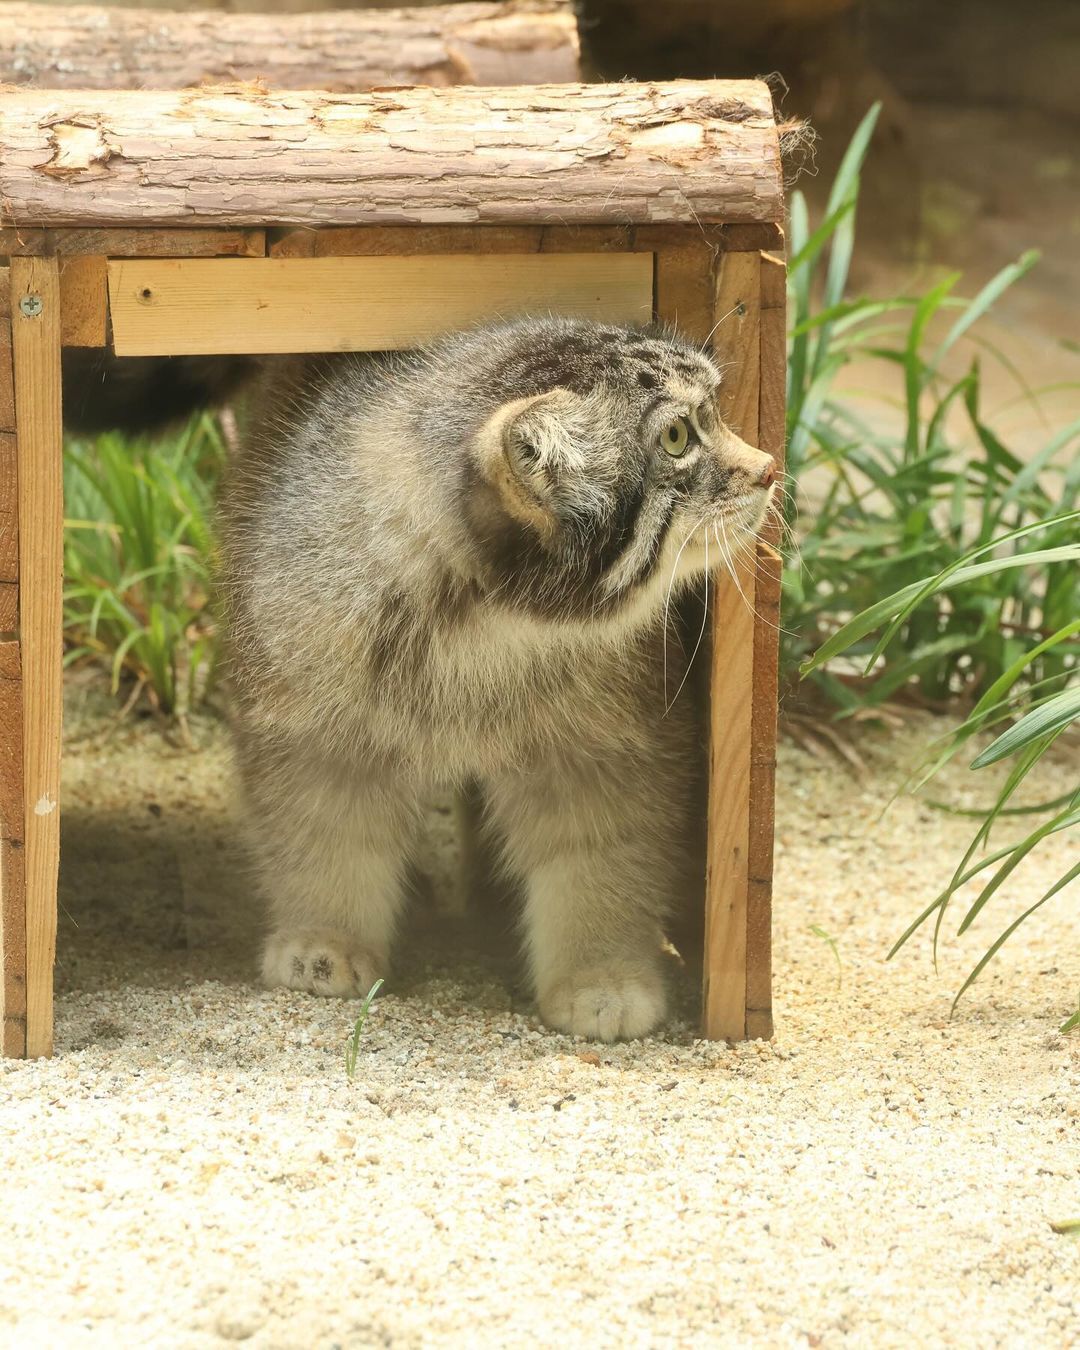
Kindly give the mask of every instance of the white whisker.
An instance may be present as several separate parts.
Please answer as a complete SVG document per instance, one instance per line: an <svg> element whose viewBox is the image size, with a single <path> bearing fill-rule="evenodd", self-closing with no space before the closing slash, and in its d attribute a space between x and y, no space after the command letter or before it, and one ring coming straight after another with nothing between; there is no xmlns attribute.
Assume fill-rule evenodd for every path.
<svg viewBox="0 0 1080 1350"><path fill-rule="evenodd" d="M665 705L667 702L667 638L670 613L670 603L678 566L683 552L691 539L704 522L705 518L703 514L695 523L681 544L674 560L672 567L663 610L662 640L663 646L663 686Z"/></svg>
<svg viewBox="0 0 1080 1350"><path fill-rule="evenodd" d="M708 621L709 611L709 576L708 553L708 531L706 530L704 538L705 554L705 571L704 575L705 589L703 612L700 630L692 652L690 656L680 685L670 703L666 705L664 713L665 718L674 706L688 679L694 662L701 645ZM665 701L666 699L666 683L665 685Z"/></svg>

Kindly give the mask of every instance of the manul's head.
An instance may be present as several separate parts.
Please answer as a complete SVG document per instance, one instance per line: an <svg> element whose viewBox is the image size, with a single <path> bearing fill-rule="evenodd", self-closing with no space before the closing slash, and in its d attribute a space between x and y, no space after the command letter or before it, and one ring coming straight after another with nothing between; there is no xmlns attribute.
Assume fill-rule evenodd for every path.
<svg viewBox="0 0 1080 1350"><path fill-rule="evenodd" d="M670 331L614 327L573 320L523 320L482 336L482 348L470 352L471 334L453 339L457 357L477 366L474 388L484 389L484 417L465 440L460 492L481 574L502 602L554 620L646 617L662 605L671 585L729 562L760 529L774 492L775 464L770 456L746 444L723 423L716 408L721 375L708 356Z"/></svg>

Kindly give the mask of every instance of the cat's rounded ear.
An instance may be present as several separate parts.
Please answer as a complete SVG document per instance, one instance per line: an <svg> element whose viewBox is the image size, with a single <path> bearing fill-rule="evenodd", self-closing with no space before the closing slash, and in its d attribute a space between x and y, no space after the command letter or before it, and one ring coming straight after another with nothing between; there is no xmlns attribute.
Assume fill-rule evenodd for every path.
<svg viewBox="0 0 1080 1350"><path fill-rule="evenodd" d="M493 489L504 512L546 537L556 531L555 491L573 461L573 440L567 427L578 398L567 390L558 389L545 394L511 401L499 408L478 434L474 452L489 489Z"/></svg>
<svg viewBox="0 0 1080 1350"><path fill-rule="evenodd" d="M569 391L558 389L521 402L525 405L514 411L502 425L502 447L507 462L522 485L542 498L548 497L570 465L572 457L572 441L568 426L576 399Z"/></svg>

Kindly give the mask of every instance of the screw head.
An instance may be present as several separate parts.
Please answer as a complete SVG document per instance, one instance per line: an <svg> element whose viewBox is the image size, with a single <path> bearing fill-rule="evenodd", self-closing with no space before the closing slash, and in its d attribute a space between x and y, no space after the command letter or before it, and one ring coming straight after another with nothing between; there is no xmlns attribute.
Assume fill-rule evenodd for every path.
<svg viewBox="0 0 1080 1350"><path fill-rule="evenodd" d="M44 306L42 299L39 295L32 294L24 296L20 301L19 304L20 311L25 317L34 318L41 314Z"/></svg>

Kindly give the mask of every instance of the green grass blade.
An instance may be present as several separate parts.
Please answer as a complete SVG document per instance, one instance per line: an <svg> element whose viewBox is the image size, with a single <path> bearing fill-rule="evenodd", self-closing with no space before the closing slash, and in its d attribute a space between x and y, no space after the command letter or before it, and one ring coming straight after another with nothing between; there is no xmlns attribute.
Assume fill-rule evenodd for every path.
<svg viewBox="0 0 1080 1350"><path fill-rule="evenodd" d="M968 975L953 1001L952 1009L953 1013L962 997L1009 938L1029 917L1080 875L1080 862L1078 862L1053 884L1036 902L1023 912L998 936Z"/></svg>
<svg viewBox="0 0 1080 1350"><path fill-rule="evenodd" d="M358 1055L360 1039L373 1002L384 981L380 977L372 986L364 998L352 1032L346 1047L345 1063L347 1076L350 1080L354 1077Z"/></svg>
<svg viewBox="0 0 1080 1350"><path fill-rule="evenodd" d="M1029 712L994 741L973 759L971 767L977 769L996 762L1046 737L1059 733L1072 723L1080 719L1080 686L1060 692L1048 698Z"/></svg>
<svg viewBox="0 0 1080 1350"><path fill-rule="evenodd" d="M930 369L936 371L945 356L962 336L981 318L987 313L1003 293L1030 271L1040 257L1039 250L1025 251L1017 261L1006 266L980 290L951 328L935 353L930 363Z"/></svg>

